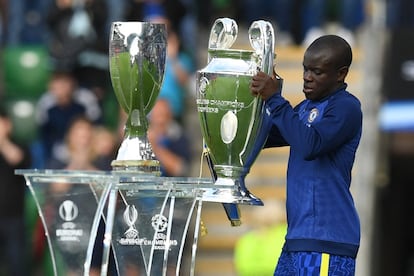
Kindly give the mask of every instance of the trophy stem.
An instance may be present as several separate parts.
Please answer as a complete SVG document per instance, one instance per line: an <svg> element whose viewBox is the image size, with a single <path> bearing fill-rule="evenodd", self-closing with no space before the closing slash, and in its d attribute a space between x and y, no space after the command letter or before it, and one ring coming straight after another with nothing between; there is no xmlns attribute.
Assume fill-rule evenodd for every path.
<svg viewBox="0 0 414 276"><path fill-rule="evenodd" d="M127 137L122 143L119 149L117 159L112 161L111 165L113 171L128 171L136 173L146 173L153 174L157 176L161 175L160 167L160 163L153 155L151 146L148 141L144 142L137 137L133 138ZM144 154L147 158L141 158L141 156L135 156L140 153ZM127 157L134 153L134 157Z"/></svg>
<svg viewBox="0 0 414 276"><path fill-rule="evenodd" d="M148 127L148 121L142 107L142 108L138 109L134 109L130 111L128 115L128 119L125 126L125 136L135 137L146 136L147 131Z"/></svg>
<svg viewBox="0 0 414 276"><path fill-rule="evenodd" d="M131 136L128 131L126 136L122 142L120 147L118 151L117 159L112 161L111 166L114 171L128 171L136 173L155 174L153 175L160 176L160 162L156 159L146 135L140 136Z"/></svg>
<svg viewBox="0 0 414 276"><path fill-rule="evenodd" d="M160 175L160 163L156 159L149 141L147 137L148 122L144 112L143 113L144 107L141 106L139 109L134 109L130 110L125 127L125 137L120 146L116 160L112 161L111 165L114 171L129 171L133 172L154 174L158 176ZM137 93L133 93L132 102L137 101L137 104L143 100L139 100L140 95Z"/></svg>

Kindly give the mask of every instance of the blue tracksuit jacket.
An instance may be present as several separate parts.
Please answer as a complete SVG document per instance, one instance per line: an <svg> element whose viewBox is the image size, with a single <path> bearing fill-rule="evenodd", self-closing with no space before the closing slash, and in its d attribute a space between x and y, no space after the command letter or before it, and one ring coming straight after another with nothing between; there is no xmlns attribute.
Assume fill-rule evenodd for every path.
<svg viewBox="0 0 414 276"><path fill-rule="evenodd" d="M266 101L265 106L266 110L265 123L270 127L269 134L265 147L290 145L290 152L287 176L287 209L288 229L284 251L307 251L322 252L356 258L360 240L360 223L350 190L351 172L361 135L362 125L362 113L360 103L358 99L346 91L346 84L342 88L320 101L305 100L294 108L280 94L276 94Z"/></svg>

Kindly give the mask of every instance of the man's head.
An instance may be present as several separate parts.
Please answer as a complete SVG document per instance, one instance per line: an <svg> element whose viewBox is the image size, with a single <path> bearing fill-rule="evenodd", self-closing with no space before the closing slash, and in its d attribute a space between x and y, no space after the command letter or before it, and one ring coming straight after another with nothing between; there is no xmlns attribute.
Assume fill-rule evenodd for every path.
<svg viewBox="0 0 414 276"><path fill-rule="evenodd" d="M352 51L350 45L345 40L338 36L334 35L325 35L315 40L307 49L304 54L303 65L304 72L303 73L304 84L303 91L307 99L314 100L320 100L329 95L344 85L345 79L352 61Z"/></svg>
<svg viewBox="0 0 414 276"><path fill-rule="evenodd" d="M68 72L55 72L52 77L49 83L49 90L54 96L56 100L58 105L63 106L69 105L72 100L73 94L77 84L76 80L72 74Z"/></svg>

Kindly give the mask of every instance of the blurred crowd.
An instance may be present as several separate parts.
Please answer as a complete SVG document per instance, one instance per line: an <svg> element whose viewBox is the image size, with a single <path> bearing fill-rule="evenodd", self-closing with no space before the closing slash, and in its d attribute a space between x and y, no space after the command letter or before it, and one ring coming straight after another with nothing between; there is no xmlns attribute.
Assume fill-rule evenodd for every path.
<svg viewBox="0 0 414 276"><path fill-rule="evenodd" d="M219 0L204 2L196 7L196 12L199 25L209 28L214 19L221 16L230 17L235 19L247 28L253 20L261 19L270 20L276 28L276 46L295 45L307 46L309 42L318 36L328 32L340 35L353 44L357 38L355 37L364 24L372 19L375 13L381 12L385 14L376 14L386 29L392 30L414 27L414 3L410 0L286 0L276 0L272 1L260 0ZM380 6L379 9L373 6Z"/></svg>
<svg viewBox="0 0 414 276"><path fill-rule="evenodd" d="M355 35L364 22L366 13L366 0L277 0L273 1L259 0L224 0L215 2L222 3L209 9L202 9L205 11L201 19L204 23L208 23L212 19L204 16L211 13L214 17L221 14L228 17L229 13L241 23L248 27L252 21L259 19L263 19L271 21L276 27L276 46L283 46L299 44L306 47L311 41L327 32L327 25L330 23L335 23L335 33L339 34L353 44Z"/></svg>
<svg viewBox="0 0 414 276"><path fill-rule="evenodd" d="M0 102L14 128L7 135L29 156L10 163L2 151L2 139L0 139L0 164L12 172L17 168L55 168L111 170L110 162L115 158L118 146L122 138L123 116L112 89L108 66L108 50L111 22L116 21L141 21L164 22L168 27L168 45L165 78L153 116L149 116L150 124L149 138L162 165L164 175L175 176L188 175L194 153L189 145L191 141L186 135L185 117L188 111L188 102L194 94L193 74L201 66L197 64L198 46L199 30L208 30L216 17L232 17L242 26L248 27L253 20L260 19L270 20L276 28L276 45L304 45L326 32L326 25L330 22L336 22L336 32L353 44L356 33L366 19L367 3L363 0L219 0L212 1L173 0L0 0L0 39L1 49ZM403 24L413 24L414 4L407 0L387 1L387 27L396 28ZM12 216L24 217L23 210L19 213L7 214L0 213L0 218ZM1 247L0 260L4 260L8 253ZM0 240L9 239L2 230ZM8 182L17 182L22 180L9 177ZM23 205L24 198L13 203ZM2 261L0 267L1 276L3 267L6 262ZM10 185L14 183L2 183L0 186ZM10 259L22 258L10 255ZM7 189L2 187L3 192L7 194ZM76 124L76 131L71 131ZM16 262L9 261L10 266Z"/></svg>
<svg viewBox="0 0 414 276"><path fill-rule="evenodd" d="M115 21L147 21L166 24L168 32L168 46L164 82L157 102L148 117L149 123L148 137L161 164L161 171L164 176L188 176L193 151L184 129L184 120L190 80L195 71L195 20L190 1L79 0L2 0L0 4L1 81L0 100L0 165L4 180L0 186L2 196L9 199L2 201L2 210L0 214L0 275L33 275L42 268L41 261L47 254L43 232L33 200L27 189L23 178L14 174L15 169L30 169L111 170L111 163L116 157L118 147L123 138L123 130L126 114L121 110L113 92L109 74L108 51L111 23Z"/></svg>
<svg viewBox="0 0 414 276"><path fill-rule="evenodd" d="M74 117L85 116L94 125L112 132L116 136L113 149L122 137L122 115L112 89L109 72L108 51L111 23L115 21L148 21L165 23L168 27L168 55L163 86L159 97L167 99L175 120L182 124L184 114L188 85L196 67L194 62L195 50L195 36L190 34L195 32L195 17L189 2L116 0L20 0L18 1L1 1L1 22L0 35L2 47L2 61L3 65L0 97L3 104L16 122L15 137L22 142L28 144L33 154L32 168L44 168L52 166L51 162L65 162L68 157L68 150L65 140L67 130ZM26 123L29 127L23 128L19 127ZM21 104L24 99L26 104Z"/></svg>

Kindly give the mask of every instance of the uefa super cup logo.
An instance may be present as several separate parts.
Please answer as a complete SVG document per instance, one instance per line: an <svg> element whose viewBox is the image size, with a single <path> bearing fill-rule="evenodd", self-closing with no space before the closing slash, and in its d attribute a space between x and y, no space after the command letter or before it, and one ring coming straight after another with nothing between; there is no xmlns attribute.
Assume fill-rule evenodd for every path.
<svg viewBox="0 0 414 276"><path fill-rule="evenodd" d="M134 205L127 205L123 215L124 220L129 227L125 232L124 234L127 239L134 239L138 237L138 232L135 227L135 223L138 217L138 213Z"/></svg>

